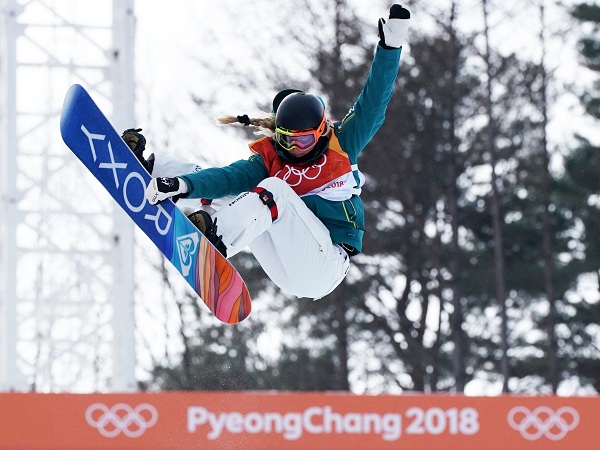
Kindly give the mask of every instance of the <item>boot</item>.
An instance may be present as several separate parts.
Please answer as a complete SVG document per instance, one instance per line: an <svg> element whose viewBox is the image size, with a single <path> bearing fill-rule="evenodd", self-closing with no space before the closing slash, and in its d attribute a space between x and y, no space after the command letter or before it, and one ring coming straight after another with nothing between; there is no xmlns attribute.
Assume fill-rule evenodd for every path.
<svg viewBox="0 0 600 450"><path fill-rule="evenodd" d="M222 241L222 236L217 236L217 219L213 221L211 216L206 212L202 210L199 210L188 216L190 220L199 230L215 247L224 257L227 257L227 249L225 245Z"/></svg>
<svg viewBox="0 0 600 450"><path fill-rule="evenodd" d="M143 130L140 128L132 128L124 131L121 137L132 151L136 157L142 164L147 171L151 174L153 169L154 161L154 154L150 155L147 160L143 157L143 153L145 149L146 141L145 137L139 132Z"/></svg>

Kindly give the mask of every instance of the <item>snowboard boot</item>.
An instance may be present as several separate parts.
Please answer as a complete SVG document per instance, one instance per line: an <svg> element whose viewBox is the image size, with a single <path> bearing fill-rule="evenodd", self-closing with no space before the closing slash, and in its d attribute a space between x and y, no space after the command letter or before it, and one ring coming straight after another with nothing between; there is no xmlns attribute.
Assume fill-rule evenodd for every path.
<svg viewBox="0 0 600 450"><path fill-rule="evenodd" d="M224 257L227 257L227 249L225 245L222 241L222 236L217 236L217 220L213 220L211 216L205 211L199 210L188 216L190 220L199 230L215 247Z"/></svg>
<svg viewBox="0 0 600 450"><path fill-rule="evenodd" d="M121 137L132 151L136 157L148 172L151 174L154 164L154 154L152 154L146 159L142 156L145 149L146 141L145 137L139 132L143 130L140 128L132 128L124 131Z"/></svg>

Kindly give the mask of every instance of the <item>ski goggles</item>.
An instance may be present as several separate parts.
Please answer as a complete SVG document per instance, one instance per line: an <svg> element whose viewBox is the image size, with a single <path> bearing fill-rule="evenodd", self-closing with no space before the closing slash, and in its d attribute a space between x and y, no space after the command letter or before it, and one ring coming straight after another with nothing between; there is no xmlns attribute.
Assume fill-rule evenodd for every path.
<svg viewBox="0 0 600 450"><path fill-rule="evenodd" d="M325 116L317 129L303 130L299 131L286 129L282 127L277 127L275 131L275 140L285 150L290 151L295 148L299 150L308 150L314 146L325 130L326 124Z"/></svg>

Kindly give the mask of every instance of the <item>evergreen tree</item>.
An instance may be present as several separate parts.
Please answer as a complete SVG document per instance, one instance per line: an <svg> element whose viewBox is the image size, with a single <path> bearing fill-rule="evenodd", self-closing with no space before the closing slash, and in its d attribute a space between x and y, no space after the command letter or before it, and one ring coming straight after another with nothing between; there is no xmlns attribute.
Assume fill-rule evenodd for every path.
<svg viewBox="0 0 600 450"><path fill-rule="evenodd" d="M596 3L582 3L574 8L572 13L573 17L581 22L593 26L590 34L580 39L578 49L581 56L586 67L595 72L600 73L600 38L597 36L600 31L600 6ZM582 102L586 109L587 113L597 119L600 119L600 78L595 83L593 87L582 96Z"/></svg>
<svg viewBox="0 0 600 450"><path fill-rule="evenodd" d="M573 277L590 276L600 287L600 239L597 231L600 226L600 205L598 201L600 194L600 183L597 169L600 163L600 147L583 136L577 136L579 145L569 156L566 163L565 191L568 193L576 214L584 229L581 238L581 243L585 249L585 254L573 260L568 267ZM566 339L564 352L569 355L569 363L566 369L575 376L579 377L582 384L590 383L596 391L600 391L600 344L597 337L600 330L600 304L597 300L589 301L583 296L577 296L567 304L572 317L569 323L569 332ZM596 74L600 75L600 6L596 3L581 3L572 10L573 17L587 27L584 35L579 41L578 49L583 65ZM595 119L600 119L600 76L597 75L595 83L581 95L581 101L587 113Z"/></svg>

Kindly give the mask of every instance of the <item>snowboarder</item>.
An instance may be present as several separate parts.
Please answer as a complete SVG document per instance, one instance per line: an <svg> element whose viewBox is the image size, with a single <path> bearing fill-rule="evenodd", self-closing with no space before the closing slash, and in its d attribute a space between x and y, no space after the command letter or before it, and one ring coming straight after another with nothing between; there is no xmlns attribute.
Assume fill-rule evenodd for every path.
<svg viewBox="0 0 600 450"><path fill-rule="evenodd" d="M231 257L248 246L272 281L285 293L318 300L333 291L344 279L349 269L349 258L361 252L364 229L363 205L359 195L365 179L357 167L357 157L384 122L386 109L391 98L400 60L401 48L407 34L410 11L395 3L391 8L388 19L379 19L379 41L367 80L358 98L342 121L333 122L327 118L324 104L320 97L298 89L287 89L278 93L273 100L272 113L268 118L254 119L244 115L221 118L221 123L239 123L258 128L263 137L249 144L253 155L224 167L201 169L197 166L159 153L144 160L145 139L138 129L126 130L122 137L154 177L146 188L146 197L152 205L169 198L182 199L178 206L190 199L209 199L211 206L192 211L189 217L224 256Z"/></svg>

